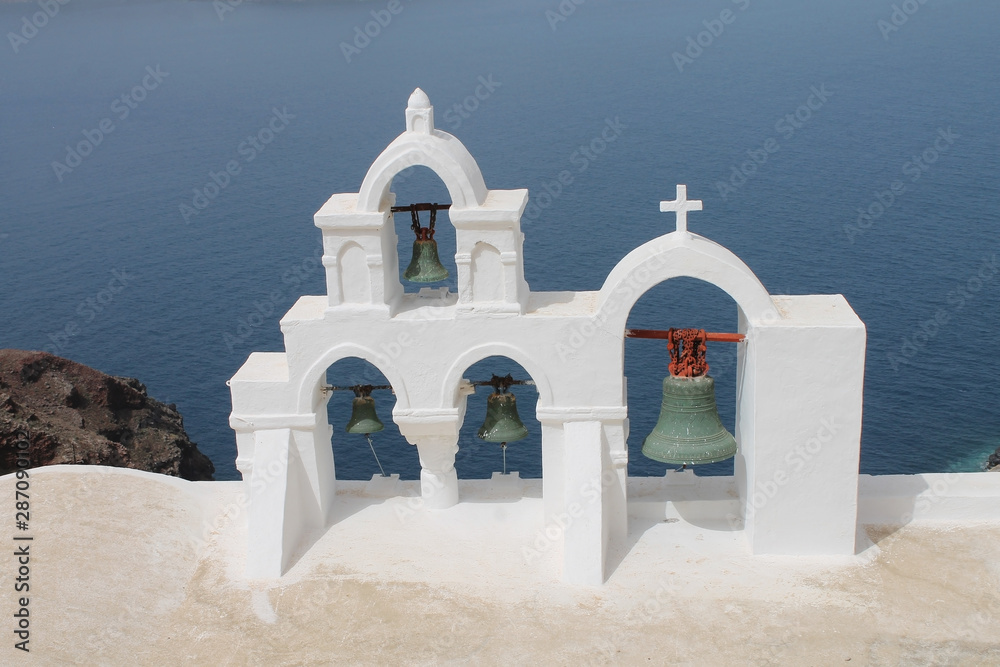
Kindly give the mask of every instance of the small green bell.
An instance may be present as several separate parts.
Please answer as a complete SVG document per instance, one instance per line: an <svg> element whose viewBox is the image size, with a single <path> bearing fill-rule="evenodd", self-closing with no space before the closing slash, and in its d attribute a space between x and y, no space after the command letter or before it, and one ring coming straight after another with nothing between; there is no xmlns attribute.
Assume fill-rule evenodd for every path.
<svg viewBox="0 0 1000 667"><path fill-rule="evenodd" d="M384 429L384 425L379 419L376 413L374 398L369 395L362 395L354 397L352 405L352 415L345 429L347 433L358 434L368 434L377 432Z"/></svg>
<svg viewBox="0 0 1000 667"><path fill-rule="evenodd" d="M449 276L449 272L441 263L438 256L437 244L432 234L422 238L418 237L414 242L411 262L403 274L403 278L411 282L428 283L446 280Z"/></svg>
<svg viewBox="0 0 1000 667"><path fill-rule="evenodd" d="M733 436L724 427L718 414L714 389L714 379L706 375L694 377L678 377L670 375L663 380L663 396L659 419L651 434L644 440L642 452L646 457L659 462L675 464L701 464L719 462L733 457L737 451L737 444Z"/></svg>
<svg viewBox="0 0 1000 667"><path fill-rule="evenodd" d="M495 391L488 397L486 417L482 426L477 433L478 437L488 442L512 442L525 438L529 433L517 414L515 394Z"/></svg>

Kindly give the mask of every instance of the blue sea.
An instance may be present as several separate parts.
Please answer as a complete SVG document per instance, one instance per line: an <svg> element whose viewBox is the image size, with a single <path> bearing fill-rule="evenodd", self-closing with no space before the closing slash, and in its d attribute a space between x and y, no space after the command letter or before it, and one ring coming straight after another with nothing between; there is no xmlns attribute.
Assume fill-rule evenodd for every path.
<svg viewBox="0 0 1000 667"><path fill-rule="evenodd" d="M299 2L43 0L0 4L0 203L0 347L45 349L112 374L138 377L154 397L178 406L190 435L215 463L218 479L238 479L227 382L251 352L283 350L278 320L300 295L325 292L314 213L332 193L357 191L371 162L403 128L405 100L417 85L430 95L439 128L458 135L478 161L489 188L528 188L537 206L523 220L526 277L534 291L595 290L629 250L674 228L674 216L657 210L682 182L705 209L689 216L690 229L728 246L750 266L772 294L843 293L868 327L861 471L875 474L978 470L1000 442L1000 168L999 3L974 1L578 0ZM693 280L673 280L648 291L629 316L630 327L736 330L736 305L723 291ZM640 456L641 441L656 421L667 354L661 342L627 340L631 475L661 475L666 467ZM364 438L343 433L351 396L338 392L330 403L338 477L364 480L379 470ZM461 477L485 477L503 465L499 447L476 440L487 397L483 391L470 399L457 465ZM391 423L392 395L375 394L386 429L373 438L385 471L416 478L418 457ZM530 436L507 449L507 469L540 476L540 439L532 386L515 388ZM712 343L708 356L724 423L734 420L735 360L733 345ZM400 203L449 200L441 181L421 167L400 175L394 187ZM367 364L347 359L331 367L328 380L337 385L383 381ZM524 370L506 359L488 359L467 371L472 380ZM454 237L443 214L439 218L441 254L454 275ZM401 264L409 260L409 220L397 215ZM731 474L732 461L705 467L700 474ZM613 142L595 142L609 122L620 129Z"/></svg>

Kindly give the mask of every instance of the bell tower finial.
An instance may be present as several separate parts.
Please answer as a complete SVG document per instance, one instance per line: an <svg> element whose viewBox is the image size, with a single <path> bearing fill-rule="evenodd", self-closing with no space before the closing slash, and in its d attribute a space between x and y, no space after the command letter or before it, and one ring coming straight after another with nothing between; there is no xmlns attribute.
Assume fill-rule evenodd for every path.
<svg viewBox="0 0 1000 667"><path fill-rule="evenodd" d="M434 130L434 125L433 108L427 95L423 90L417 87L409 97L406 112L406 127L407 131L429 134Z"/></svg>

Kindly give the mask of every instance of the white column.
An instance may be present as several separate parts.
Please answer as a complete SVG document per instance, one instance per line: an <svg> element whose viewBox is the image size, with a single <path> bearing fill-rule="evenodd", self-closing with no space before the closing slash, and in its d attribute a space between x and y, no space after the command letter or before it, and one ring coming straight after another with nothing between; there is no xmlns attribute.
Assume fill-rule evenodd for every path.
<svg viewBox="0 0 1000 667"><path fill-rule="evenodd" d="M251 578L276 578L282 576L290 552L285 546L294 542L297 535L296 526L286 522L287 513L289 459L293 448L291 429L278 429L261 430L254 433L254 461L248 486L250 495L248 513L247 556L246 575Z"/></svg>
<svg viewBox="0 0 1000 667"><path fill-rule="evenodd" d="M335 498L336 488L335 470L332 448L332 428L326 420L325 410L322 415L314 415L316 423L314 427L306 429L295 429L292 434L299 460L303 461L301 471L305 484L299 488L309 523L316 528L325 528Z"/></svg>
<svg viewBox="0 0 1000 667"><path fill-rule="evenodd" d="M556 517L565 511L565 487L566 477L564 468L565 464L565 449L563 423L541 422L542 451L542 491L545 521L548 526Z"/></svg>
<svg viewBox="0 0 1000 667"><path fill-rule="evenodd" d="M752 326L740 371L739 410L740 449L736 469L747 536L754 554L855 554L858 476L866 332L864 326L842 296L818 296L775 297L784 315L780 321Z"/></svg>
<svg viewBox="0 0 1000 667"><path fill-rule="evenodd" d="M564 532L562 580L567 583L596 586L603 584L606 543L605 518L605 498L606 488L602 480L605 467L602 423L598 421L573 421L564 424L565 453L564 462L564 511L557 519Z"/></svg>
<svg viewBox="0 0 1000 667"><path fill-rule="evenodd" d="M449 434L435 436L421 435L416 443L421 467L421 494L427 508L434 509L444 509L454 506L458 501L458 483L457 472L454 467L455 457L458 451L458 436Z"/></svg>

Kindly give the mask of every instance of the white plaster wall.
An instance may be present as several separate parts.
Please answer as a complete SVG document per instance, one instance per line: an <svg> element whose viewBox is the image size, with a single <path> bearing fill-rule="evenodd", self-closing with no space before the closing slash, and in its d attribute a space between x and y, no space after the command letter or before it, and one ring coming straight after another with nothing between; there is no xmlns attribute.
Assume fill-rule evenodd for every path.
<svg viewBox="0 0 1000 667"><path fill-rule="evenodd" d="M741 397L753 396L752 413L746 414L747 404L740 405L740 433L744 436L752 419L753 440L740 442L740 456L749 476L743 498L747 533L754 553L791 554L854 554L865 342L865 327L841 295L773 297L783 318L752 327L741 377Z"/></svg>

